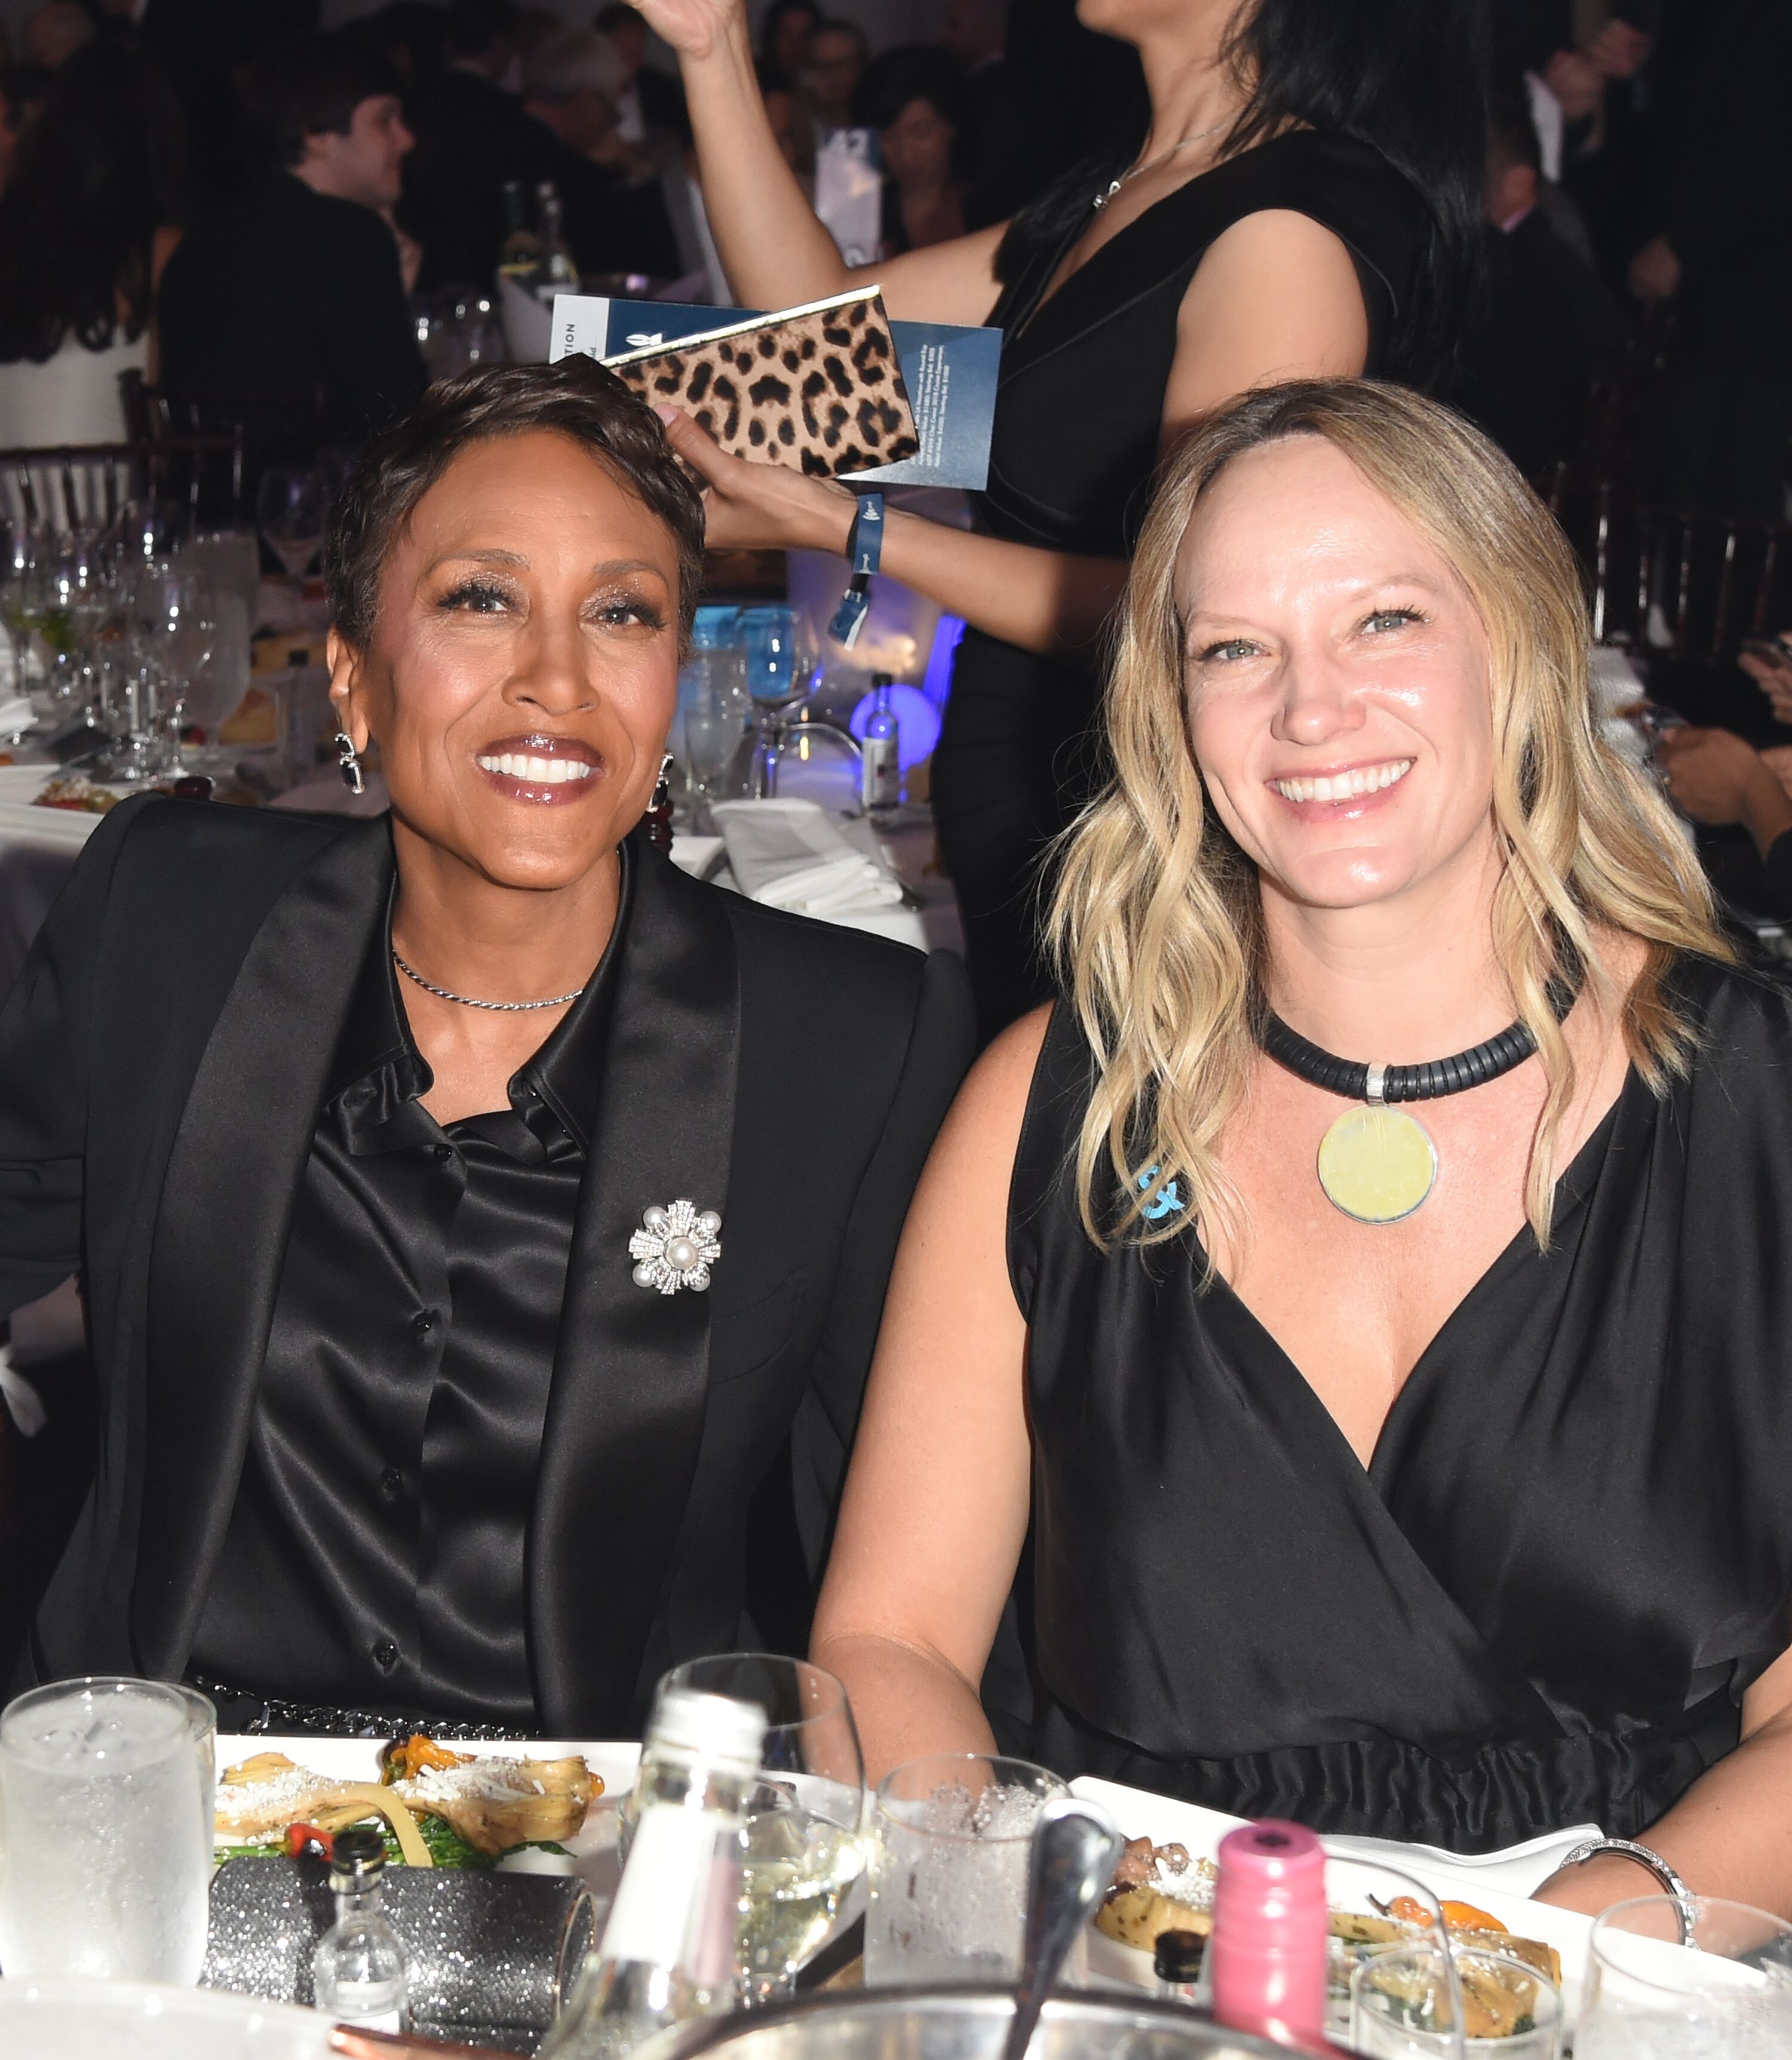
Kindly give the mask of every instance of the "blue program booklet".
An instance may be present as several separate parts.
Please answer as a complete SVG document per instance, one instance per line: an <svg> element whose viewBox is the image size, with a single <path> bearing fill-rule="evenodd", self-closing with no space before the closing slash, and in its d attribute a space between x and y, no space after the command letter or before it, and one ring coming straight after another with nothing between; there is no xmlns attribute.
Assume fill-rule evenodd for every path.
<svg viewBox="0 0 1792 2060"><path fill-rule="evenodd" d="M992 328L893 321L890 323L920 448L915 457L850 476L882 484L981 489L987 485L992 428L1002 340L1000 330ZM758 318L755 311L690 304L652 302L594 296L557 295L554 300L550 361L579 353L605 361L663 345L689 341Z"/></svg>

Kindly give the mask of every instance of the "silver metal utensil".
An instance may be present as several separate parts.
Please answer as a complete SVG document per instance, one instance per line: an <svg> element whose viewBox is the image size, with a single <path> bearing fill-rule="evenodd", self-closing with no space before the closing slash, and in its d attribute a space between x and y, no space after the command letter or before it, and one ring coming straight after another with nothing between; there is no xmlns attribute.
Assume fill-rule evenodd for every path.
<svg viewBox="0 0 1792 2060"><path fill-rule="evenodd" d="M1075 1939L1111 1883L1125 1842L1112 1818L1097 1806L1072 1796L1047 1802L1041 1810L1032 1841L1028 1895L1015 2009L1005 2045L1004 2060L1024 2060L1046 2000Z"/></svg>

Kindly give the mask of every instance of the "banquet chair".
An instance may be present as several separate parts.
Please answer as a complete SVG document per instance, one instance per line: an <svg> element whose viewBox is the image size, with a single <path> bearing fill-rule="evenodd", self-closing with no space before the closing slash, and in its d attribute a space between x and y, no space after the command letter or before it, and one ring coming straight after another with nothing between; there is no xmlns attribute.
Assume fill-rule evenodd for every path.
<svg viewBox="0 0 1792 2060"><path fill-rule="evenodd" d="M0 514L10 526L65 535L81 531L103 533L121 521L129 509L153 504L182 509L189 522L218 512L222 501L232 515L241 515L244 461L241 436L172 436L154 441L0 449Z"/></svg>

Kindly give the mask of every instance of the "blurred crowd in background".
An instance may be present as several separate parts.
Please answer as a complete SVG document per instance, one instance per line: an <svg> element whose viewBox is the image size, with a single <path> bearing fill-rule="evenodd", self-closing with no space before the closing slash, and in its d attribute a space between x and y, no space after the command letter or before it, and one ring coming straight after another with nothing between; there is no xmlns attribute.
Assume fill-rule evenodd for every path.
<svg viewBox="0 0 1792 2060"><path fill-rule="evenodd" d="M249 471L350 452L445 370L520 350L505 321L506 282L543 311L559 287L709 303L732 301L711 235L676 64L623 0L593 0L589 22L505 0L397 0L326 30L316 0L42 0L0 49L0 450L229 432L246 443ZM1682 717L1773 748L1792 734L1737 661L1746 641L1786 629L1788 461L1792 441L1792 13L1786 0L1487 0L1481 275L1439 387L1495 437L1559 514L1586 564L1599 641L1647 654L1648 693ZM1137 52L1080 26L1072 0L939 0L935 41L888 44L815 0L770 0L755 16L759 82L780 146L811 197L824 140L844 130L870 134L881 172L881 254L890 257L1006 221L1085 165L1128 161L1149 110ZM1682 752L1675 777L1718 869L1726 836L1754 868L1736 797L1770 761L1738 759L1715 800L1694 791L1698 755Z"/></svg>
<svg viewBox="0 0 1792 2060"><path fill-rule="evenodd" d="M409 296L489 289L501 261L542 233L535 196L553 182L567 254L582 276L635 276L700 300L723 289L706 233L677 74L627 5L594 5L589 27L506 0L397 0L329 34L317 30L315 0L46 0L22 20L0 78L0 445L118 433L106 410L122 362L193 401L253 398L307 413L323 441L351 441L417 391L425 376ZM1770 521L1783 516L1792 414L1792 9L1775 0L1493 0L1489 29L1485 273L1478 309L1460 340L1452 393L1539 482L1574 465L1697 508ZM1139 130L1145 106L1134 53L1079 27L1068 0L944 0L937 42L874 50L864 30L812 0L772 0L759 25L760 84L790 162L812 175L817 135L848 125L875 130L883 169L886 255L1007 218L1072 165Z"/></svg>
<svg viewBox="0 0 1792 2060"><path fill-rule="evenodd" d="M315 0L46 0L22 21L0 80L0 443L52 443L120 433L106 408L125 361L190 401L256 400L310 414L322 441L350 441L416 393L425 376L408 296L490 289L501 261L542 234L535 196L554 182L566 253L583 276L637 276L685 300L725 293L704 226L678 76L626 3L595 6L588 27L508 0L398 0L329 34L317 31ZM1766 520L1782 517L1792 409L1791 10L1770 0L1495 0L1491 11L1484 289L1460 345L1452 393L1538 481L1575 465L1696 507ZM886 256L1005 219L1073 164L1139 128L1144 103L1133 51L1078 27L1068 0L944 0L937 42L883 49L817 0L772 0L759 24L760 81L791 166L812 176L818 134L848 126L874 130L882 166Z"/></svg>

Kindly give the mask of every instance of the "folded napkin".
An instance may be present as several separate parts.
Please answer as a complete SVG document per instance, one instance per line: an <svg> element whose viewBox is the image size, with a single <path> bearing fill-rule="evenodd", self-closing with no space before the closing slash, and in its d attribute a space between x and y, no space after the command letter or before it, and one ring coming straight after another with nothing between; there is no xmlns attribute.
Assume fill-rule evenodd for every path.
<svg viewBox="0 0 1792 2060"><path fill-rule="evenodd" d="M35 711L28 696L19 694L0 700L0 737L19 734L33 728L37 720Z"/></svg>
<svg viewBox="0 0 1792 2060"><path fill-rule="evenodd" d="M712 812L727 848L729 868L742 893L764 904L816 916L836 916L847 912L892 907L901 900L901 885L888 868L854 843L828 812L813 802L794 799L732 801L716 805Z"/></svg>

